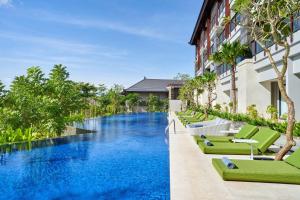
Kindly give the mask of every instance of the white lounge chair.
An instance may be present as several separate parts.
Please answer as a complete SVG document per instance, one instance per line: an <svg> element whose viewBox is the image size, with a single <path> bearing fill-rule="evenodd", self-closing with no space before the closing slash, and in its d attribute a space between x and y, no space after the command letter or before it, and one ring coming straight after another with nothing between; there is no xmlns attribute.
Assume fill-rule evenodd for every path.
<svg viewBox="0 0 300 200"><path fill-rule="evenodd" d="M217 119L209 121L199 122L200 123L195 123L188 125L187 126L187 127L189 131L192 135L218 135L223 136L221 135L226 135L228 134L223 132L230 130L231 122L220 118L217 118Z"/></svg>

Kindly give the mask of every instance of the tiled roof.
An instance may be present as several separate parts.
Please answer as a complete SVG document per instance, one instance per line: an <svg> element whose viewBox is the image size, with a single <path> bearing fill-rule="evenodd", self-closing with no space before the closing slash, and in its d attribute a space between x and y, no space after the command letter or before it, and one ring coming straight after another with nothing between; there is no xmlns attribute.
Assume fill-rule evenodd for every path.
<svg viewBox="0 0 300 200"><path fill-rule="evenodd" d="M176 80L160 79L150 79L144 78L144 79L125 90L127 92L168 92L167 86L168 87L170 85L180 85L184 84L184 81L180 80Z"/></svg>

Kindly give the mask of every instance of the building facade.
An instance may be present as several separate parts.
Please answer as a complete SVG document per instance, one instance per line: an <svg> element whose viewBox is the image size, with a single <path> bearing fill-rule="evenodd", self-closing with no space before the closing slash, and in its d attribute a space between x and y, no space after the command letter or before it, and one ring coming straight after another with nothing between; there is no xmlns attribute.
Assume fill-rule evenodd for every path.
<svg viewBox="0 0 300 200"><path fill-rule="evenodd" d="M221 45L226 42L232 42L238 40L244 44L248 44L252 52L252 57L240 59L238 63L236 77L238 93L238 112L245 113L249 105L255 104L260 114L266 116L266 110L269 105L277 107L280 116L287 113L287 106L285 102L281 97L276 80L276 75L270 63L268 58L263 50L255 41L251 40L248 33L244 28L237 25L242 16L235 13L231 9L235 0L204 0L190 43L195 46L195 72L196 76L200 76L206 71L215 71L218 75L218 82L216 90L218 97L216 103L221 104L230 104L230 91L231 85L230 70L229 66L223 65L216 65L208 60L209 56L220 49ZM291 47L291 52L288 64L288 71L286 75L286 86L289 96L294 100L296 109L296 118L300 121L300 41L300 19L291 19L291 29L294 34L290 37ZM282 64L283 49L275 45L270 44L269 46L278 65ZM231 23L221 26L225 17L231 19ZM206 103L205 92L199 99L200 103Z"/></svg>

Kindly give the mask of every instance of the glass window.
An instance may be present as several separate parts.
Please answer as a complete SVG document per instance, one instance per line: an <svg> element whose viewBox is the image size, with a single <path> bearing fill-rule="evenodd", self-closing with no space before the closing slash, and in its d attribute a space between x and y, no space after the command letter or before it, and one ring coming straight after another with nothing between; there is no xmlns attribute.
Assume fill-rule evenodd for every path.
<svg viewBox="0 0 300 200"><path fill-rule="evenodd" d="M225 0L222 0L219 8L219 13L221 14L223 11L225 7Z"/></svg>
<svg viewBox="0 0 300 200"><path fill-rule="evenodd" d="M255 48L256 42L254 41L253 40L250 44L250 49L253 57L254 56L256 55L256 51Z"/></svg>
<svg viewBox="0 0 300 200"><path fill-rule="evenodd" d="M235 29L236 25L235 22L235 18L233 18L230 23L230 32L231 32Z"/></svg>
<svg viewBox="0 0 300 200"><path fill-rule="evenodd" d="M244 59L245 61L245 57L238 57L236 60L236 62L237 64L243 61Z"/></svg>
<svg viewBox="0 0 300 200"><path fill-rule="evenodd" d="M211 20L211 31L216 23L216 17L214 15Z"/></svg>
<svg viewBox="0 0 300 200"><path fill-rule="evenodd" d="M300 30L300 13L299 11L297 14L295 14L294 18L293 29L295 33L297 31Z"/></svg>
<svg viewBox="0 0 300 200"><path fill-rule="evenodd" d="M240 14L238 13L236 16L236 22L239 23L241 22L242 18Z"/></svg>
<svg viewBox="0 0 300 200"><path fill-rule="evenodd" d="M266 43L266 47L268 48L272 46L273 46L274 43L272 39L268 40Z"/></svg>
<svg viewBox="0 0 300 200"><path fill-rule="evenodd" d="M263 48L256 42L255 41L255 46L256 54L258 54L262 52L263 50Z"/></svg>
<svg viewBox="0 0 300 200"><path fill-rule="evenodd" d="M221 34L218 36L218 40L219 46L224 42L225 38L225 30L223 30Z"/></svg>

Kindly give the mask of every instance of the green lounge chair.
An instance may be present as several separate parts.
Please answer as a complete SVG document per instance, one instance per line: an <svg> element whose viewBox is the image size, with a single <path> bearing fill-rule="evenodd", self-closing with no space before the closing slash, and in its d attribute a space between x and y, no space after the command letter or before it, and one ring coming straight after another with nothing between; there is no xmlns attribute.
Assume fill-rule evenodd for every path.
<svg viewBox="0 0 300 200"><path fill-rule="evenodd" d="M180 118L182 122L189 123L187 122L194 121L199 121L200 120L205 116L201 113L197 113L193 116L188 117L184 117Z"/></svg>
<svg viewBox="0 0 300 200"><path fill-rule="evenodd" d="M199 142L198 146L199 146L203 153L207 154L238 155L250 155L251 151L250 145L245 143L240 143L218 142L212 142L213 146L208 146L203 142ZM259 143L253 145L253 151L254 155L262 154L266 152L269 147L280 137L279 133L268 128L260 128L260 129L251 139L255 140Z"/></svg>
<svg viewBox="0 0 300 200"><path fill-rule="evenodd" d="M201 136L197 135L198 136L194 136L194 138L197 143L202 142L206 139L212 142L230 142L234 139L250 139L253 135L259 131L258 127L256 126L251 125L249 124L245 124L241 129L236 135L232 136L218 136L208 135L204 137L206 138L201 138Z"/></svg>
<svg viewBox="0 0 300 200"><path fill-rule="evenodd" d="M192 116L192 112L194 112L192 110L188 110L184 112L180 112L176 113L178 117L183 116Z"/></svg>
<svg viewBox="0 0 300 200"><path fill-rule="evenodd" d="M202 116L199 118L190 119L183 122L184 126L186 126L186 125L195 123L199 122L203 122L205 120L210 121L215 119L217 117L210 115L209 115L207 119L205 119L205 115L203 113Z"/></svg>
<svg viewBox="0 0 300 200"><path fill-rule="evenodd" d="M274 161L252 160L231 160L232 164L233 162L236 167L234 169L230 169L223 163L221 159L212 159L213 165L222 178L226 181L236 181L259 182L281 183L290 184L300 184L300 148L292 154L284 161Z"/></svg>

